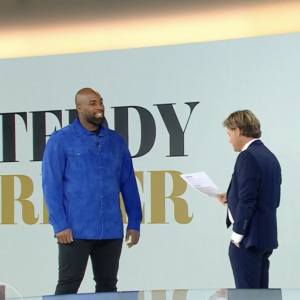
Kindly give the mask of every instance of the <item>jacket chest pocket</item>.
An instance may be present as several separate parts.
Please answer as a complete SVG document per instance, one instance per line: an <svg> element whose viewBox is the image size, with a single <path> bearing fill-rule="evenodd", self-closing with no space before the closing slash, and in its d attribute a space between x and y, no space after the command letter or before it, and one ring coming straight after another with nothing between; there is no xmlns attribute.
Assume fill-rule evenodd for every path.
<svg viewBox="0 0 300 300"><path fill-rule="evenodd" d="M118 173L119 172L121 171L122 160L122 156L116 153L111 153L110 156L110 164L112 167L113 171Z"/></svg>
<svg viewBox="0 0 300 300"><path fill-rule="evenodd" d="M88 148L73 148L75 149L70 149L67 151L68 159L68 165L71 171L84 171L89 169L89 157Z"/></svg>

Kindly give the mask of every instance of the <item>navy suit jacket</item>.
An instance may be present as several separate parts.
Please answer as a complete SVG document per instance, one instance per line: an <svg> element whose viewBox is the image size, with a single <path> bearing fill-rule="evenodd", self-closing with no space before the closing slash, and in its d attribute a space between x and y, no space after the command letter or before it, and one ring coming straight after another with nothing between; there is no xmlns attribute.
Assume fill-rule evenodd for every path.
<svg viewBox="0 0 300 300"><path fill-rule="evenodd" d="M260 249L274 249L278 247L277 230L277 219L276 212L280 202L281 176L281 167L275 155L259 140L250 143L249 147L238 155L231 181L227 193L227 202L234 221L233 227L233 231L244 236L243 242L246 248L254 246ZM232 225L227 216L227 227Z"/></svg>

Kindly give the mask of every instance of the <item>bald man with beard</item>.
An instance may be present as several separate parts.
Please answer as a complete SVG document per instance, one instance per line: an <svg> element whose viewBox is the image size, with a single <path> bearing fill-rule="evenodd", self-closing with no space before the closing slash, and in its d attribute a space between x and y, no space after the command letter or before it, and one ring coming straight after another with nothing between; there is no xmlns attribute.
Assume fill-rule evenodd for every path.
<svg viewBox="0 0 300 300"><path fill-rule="evenodd" d="M45 201L49 215L49 223L53 226L54 236L57 240L59 253L59 278L55 294L73 294L77 293L84 276L89 256L92 264L94 279L96 283L95 292L110 292L117 291L117 276L124 235L119 196L121 192L128 218L125 239L129 248L138 243L140 234L140 225L142 218L142 210L130 152L124 139L117 133L102 125L105 111L102 96L91 88L84 88L77 92L75 101L78 117L73 123L53 133L49 139L45 148L42 164L42 184Z"/></svg>

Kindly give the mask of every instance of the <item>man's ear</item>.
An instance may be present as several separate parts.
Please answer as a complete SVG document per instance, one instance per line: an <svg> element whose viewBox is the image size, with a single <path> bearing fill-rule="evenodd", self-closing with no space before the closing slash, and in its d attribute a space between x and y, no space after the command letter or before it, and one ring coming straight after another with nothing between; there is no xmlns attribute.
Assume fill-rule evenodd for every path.
<svg viewBox="0 0 300 300"><path fill-rule="evenodd" d="M82 109L81 105L76 105L76 109L78 113L82 113Z"/></svg>
<svg viewBox="0 0 300 300"><path fill-rule="evenodd" d="M241 132L240 128L237 127L236 129L236 133L239 138L242 134L242 130Z"/></svg>

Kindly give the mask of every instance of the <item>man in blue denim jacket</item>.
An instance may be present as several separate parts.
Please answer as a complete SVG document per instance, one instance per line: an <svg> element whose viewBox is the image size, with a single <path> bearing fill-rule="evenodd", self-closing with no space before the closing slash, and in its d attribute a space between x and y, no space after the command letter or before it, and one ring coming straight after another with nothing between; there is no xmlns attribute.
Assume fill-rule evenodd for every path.
<svg viewBox="0 0 300 300"><path fill-rule="evenodd" d="M105 292L116 291L117 276L124 234L119 194L122 194L125 208L128 218L128 223L125 239L129 248L138 243L142 213L142 209L130 153L125 141L119 134L101 125L104 118L104 108L102 96L90 88L84 88L77 93L75 99L78 118L71 124L53 133L47 142L42 163L42 183L45 200L49 215L49 221L54 230L54 234L57 239L59 248L59 278L55 294L68 294L77 293L83 279L89 256L91 260L96 286L96 292Z"/></svg>

